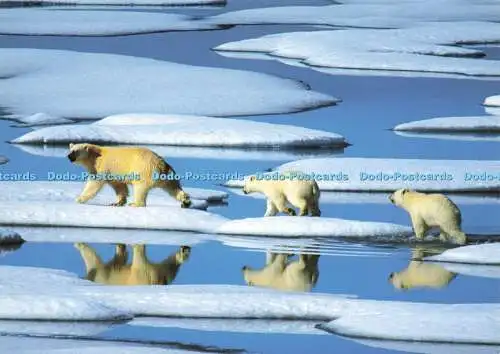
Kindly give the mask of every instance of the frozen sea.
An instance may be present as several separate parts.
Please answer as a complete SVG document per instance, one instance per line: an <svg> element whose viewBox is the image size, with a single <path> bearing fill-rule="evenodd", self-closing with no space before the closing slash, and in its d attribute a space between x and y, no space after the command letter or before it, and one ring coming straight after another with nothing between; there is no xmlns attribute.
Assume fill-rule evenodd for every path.
<svg viewBox="0 0 500 354"><path fill-rule="evenodd" d="M298 112L290 107L282 114L239 115L234 118L277 124L285 124L339 134L351 144L340 151L336 148L277 151L234 149L224 150L183 147L165 150L165 156L178 172L248 174L267 170L298 159L320 157L344 157L498 161L500 157L498 132L490 133L495 139L454 139L451 133L416 136L398 135L391 129L399 124L438 117L472 117L490 114L482 104L487 96L500 95L500 79L473 77L446 77L366 71L315 70L287 59L278 61L265 56L233 56L211 50L221 44L286 32L326 30L323 25L238 25L224 29L182 31L106 36L66 36L0 35L0 49L14 48L39 49L122 55L203 67L244 70L302 82L315 92L343 100L337 104ZM261 268L265 265L266 250L320 256L317 263L319 274L310 294L348 295L359 299L438 304L494 304L500 302L500 291L497 264L490 265L486 276L473 263L450 268L438 262L428 271L450 280L438 286L418 286L405 290L397 289L389 280L389 274L415 266L414 258L436 255L451 247L432 241L417 246L400 239L348 239L301 237L264 237L157 230L149 232L137 229L109 230L51 227L11 227L31 240L19 246L4 245L0 252L0 266L49 268L67 271L82 277L87 275L84 263L74 242L87 242L106 263L114 255L115 245L108 242L146 243L147 256L151 261L160 262L184 245L191 247L190 257L180 268L172 285L228 285L246 287L241 267ZM154 316L108 322L60 322L16 321L0 321L0 346L30 352L44 347L46 352L95 352L114 350L148 353L151 347L168 352L273 353L498 353L499 345L416 342L354 338L316 328L326 319L209 319ZM7 143L37 128L16 126L12 120L0 120L0 154L10 160L0 167L2 173L31 173L36 179L46 180L50 172L79 174L81 170L50 148ZM385 196L376 195L373 199L353 193L347 198L327 197L321 205L322 217L410 225L408 214L385 201ZM80 10L173 13L197 18L245 9L278 6L313 6L332 5L328 0L228 0L226 6L165 7L149 6L76 6ZM460 197L456 201L462 211L464 231L476 242L500 240L500 198L497 190L477 197L475 203ZM230 219L258 218L265 214L265 200L233 193L218 182L189 179L185 186L230 192L227 203L209 203L208 211ZM483 51L487 60L500 60L499 44L466 46L471 49ZM37 107L32 98L18 95L8 100L12 108ZM59 98L47 93L48 107L69 106L63 90ZM56 278L49 288L65 292L67 284ZM0 118L12 118L9 109L0 101ZM44 81L36 81L36 75L29 81L40 86L35 91L45 93ZM168 303L163 300L157 313L169 313ZM439 6L453 6L453 0L441 0ZM92 107L99 102L83 102L81 106ZM70 11L75 7L55 6L59 10ZM46 7L33 7L34 11L51 11ZM253 107L252 101L246 101L245 112ZM153 291L147 300L154 309ZM195 114L215 116L212 110ZM308 294L304 294L303 306L308 307ZM391 318L381 310L383 322ZM100 310L84 299L82 304ZM280 109L275 101L269 111ZM238 111L238 102L234 102L232 112ZM127 113L166 113L141 111ZM177 111L171 114L194 113Z"/></svg>

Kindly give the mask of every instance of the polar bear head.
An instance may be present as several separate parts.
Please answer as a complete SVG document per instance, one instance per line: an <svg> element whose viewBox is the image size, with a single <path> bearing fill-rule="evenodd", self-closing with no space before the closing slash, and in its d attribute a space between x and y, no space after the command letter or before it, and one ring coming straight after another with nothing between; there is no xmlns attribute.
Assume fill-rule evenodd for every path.
<svg viewBox="0 0 500 354"><path fill-rule="evenodd" d="M391 203L397 206L402 206L404 203L405 194L409 192L411 192L411 190L407 188L403 188L405 189L401 189L397 190L389 196L389 199Z"/></svg>
<svg viewBox="0 0 500 354"><path fill-rule="evenodd" d="M410 287L405 281L404 277L398 272L391 272L388 278L389 282L393 284L394 288L405 291L409 289Z"/></svg>
<svg viewBox="0 0 500 354"><path fill-rule="evenodd" d="M259 181L256 176L250 176L245 182L243 189L243 193L246 194L257 192L260 190L259 183L260 185Z"/></svg>
<svg viewBox="0 0 500 354"><path fill-rule="evenodd" d="M80 163L83 161L87 161L93 158L97 157L101 155L101 151L99 146L85 143L77 144L70 143L69 146L70 151L67 156L69 160L73 163Z"/></svg>

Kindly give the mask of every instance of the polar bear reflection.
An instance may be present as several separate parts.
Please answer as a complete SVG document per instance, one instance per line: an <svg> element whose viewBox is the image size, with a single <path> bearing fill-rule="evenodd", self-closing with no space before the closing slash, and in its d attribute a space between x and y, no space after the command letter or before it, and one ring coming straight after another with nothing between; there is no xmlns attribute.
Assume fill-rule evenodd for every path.
<svg viewBox="0 0 500 354"><path fill-rule="evenodd" d="M299 254L298 260L289 261L290 254L284 254L269 252L266 256L266 264L264 268L255 270L245 266L242 269L245 282L249 285L272 288L280 290L299 291L310 291L316 284L319 274L318 265L319 255Z"/></svg>
<svg viewBox="0 0 500 354"><path fill-rule="evenodd" d="M435 254L435 252L418 247L412 251L412 258L407 268L401 271L390 273L389 280L397 290L406 290L416 288L427 288L440 289L449 285L450 282L456 277L456 273L450 272L440 265L421 261L424 257L430 254Z"/></svg>
<svg viewBox="0 0 500 354"><path fill-rule="evenodd" d="M79 250L86 267L86 279L99 283L111 285L166 285L171 283L176 277L180 267L189 258L190 254L191 248L187 246L182 246L163 261L159 263L151 263L147 258L145 250L145 245L132 245L133 255L131 264L127 264L128 258L128 253L124 244L120 244L116 245L114 257L108 262L104 263L93 248L84 243L76 243L75 247Z"/></svg>

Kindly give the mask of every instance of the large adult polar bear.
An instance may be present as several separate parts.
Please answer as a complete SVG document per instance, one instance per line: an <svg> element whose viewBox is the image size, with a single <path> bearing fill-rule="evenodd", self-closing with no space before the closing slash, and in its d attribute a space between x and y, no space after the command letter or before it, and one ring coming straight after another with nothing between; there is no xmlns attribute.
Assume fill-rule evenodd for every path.
<svg viewBox="0 0 500 354"><path fill-rule="evenodd" d="M265 216L273 216L280 212L285 213L291 216L296 216L296 211L288 206L289 203L299 209L299 215L304 216L309 215L318 217L322 214L319 207L320 191L317 182L313 179L306 178L307 176L301 173L293 172L286 172L281 174L275 174L275 179L271 177L268 180L265 175L261 178L256 176L250 176L246 181L242 190L246 194L258 192L264 194L267 199L267 206Z"/></svg>
<svg viewBox="0 0 500 354"><path fill-rule="evenodd" d="M91 144L76 144L70 143L68 158L72 163L78 164L86 168L90 176L82 193L76 200L79 203L85 203L96 196L105 184L109 184L114 190L117 196L117 200L112 206L122 206L127 203L128 191L128 183L134 186L134 201L130 206L145 207L148 193L152 188L161 188L182 203L181 207L186 208L191 205L190 197L182 188L179 180L166 177L175 173L174 169L158 155L149 149L140 147L107 147Z"/></svg>
<svg viewBox="0 0 500 354"><path fill-rule="evenodd" d="M462 219L460 209L448 198L442 194L427 194L418 192L408 189L399 189L389 196L389 200L395 205L405 209L410 215L414 231L418 240L422 240L429 229L433 227L440 227L440 240L444 242L448 241L457 244L465 244L467 240L466 234L461 231L461 225Z"/></svg>

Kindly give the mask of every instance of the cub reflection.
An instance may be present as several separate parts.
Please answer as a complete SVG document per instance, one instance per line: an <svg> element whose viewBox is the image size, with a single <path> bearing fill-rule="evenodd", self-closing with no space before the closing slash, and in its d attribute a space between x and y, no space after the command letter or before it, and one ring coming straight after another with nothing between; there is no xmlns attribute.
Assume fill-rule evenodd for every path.
<svg viewBox="0 0 500 354"><path fill-rule="evenodd" d="M412 258L407 268L401 271L390 273L389 280L397 290L406 290L416 288L428 288L439 289L448 286L451 281L455 278L457 274L449 271L440 265L421 261L424 257L432 254L436 254L435 249L433 253L429 249L418 247L412 250ZM437 253L442 253L443 251Z"/></svg>
<svg viewBox="0 0 500 354"><path fill-rule="evenodd" d="M289 261L290 254L285 254L269 252L266 256L266 264L264 268L255 270L245 266L242 269L245 282L251 286L256 286L272 288L280 290L299 291L310 291L316 284L319 275L318 264L320 255L298 254L298 260Z"/></svg>
<svg viewBox="0 0 500 354"><path fill-rule="evenodd" d="M75 247L79 250L86 267L86 279L99 283L111 285L166 285L171 283L175 278L181 265L189 259L191 248L187 246L181 246L178 250L163 261L159 263L152 263L147 259L145 245L132 245L133 252L131 264L127 264L128 256L126 245L122 244L117 244L115 250L115 255L109 262L104 263L92 247L84 243L76 243Z"/></svg>

